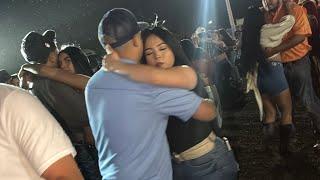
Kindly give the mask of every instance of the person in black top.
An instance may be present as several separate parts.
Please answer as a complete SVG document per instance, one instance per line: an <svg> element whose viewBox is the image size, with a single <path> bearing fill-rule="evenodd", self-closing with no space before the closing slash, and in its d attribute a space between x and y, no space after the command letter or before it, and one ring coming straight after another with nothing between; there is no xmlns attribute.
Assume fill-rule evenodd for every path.
<svg viewBox="0 0 320 180"><path fill-rule="evenodd" d="M209 75L210 77L210 67L209 65L211 60L209 58L207 54L204 49L200 48L196 48L192 46L187 47L183 45L185 40L181 40L181 44L185 53L190 61L192 66L196 71L199 77L203 83L203 86L207 93L209 98L213 100L215 103L217 111L217 115L214 121L212 121L213 127L214 130L217 136L221 137L223 135L221 134L222 128L221 130L222 124L222 108L218 91L214 83L210 80ZM192 52L192 54L187 55L189 54L186 52Z"/></svg>

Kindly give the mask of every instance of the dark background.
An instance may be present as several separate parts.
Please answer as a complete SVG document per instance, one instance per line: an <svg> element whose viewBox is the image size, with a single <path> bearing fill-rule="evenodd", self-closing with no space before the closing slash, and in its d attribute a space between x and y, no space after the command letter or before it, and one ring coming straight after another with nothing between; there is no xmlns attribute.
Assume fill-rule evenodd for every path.
<svg viewBox="0 0 320 180"><path fill-rule="evenodd" d="M97 24L104 13L110 9L117 7L122 7L127 8L134 12L139 20L150 22L154 20L154 13L158 14L160 20L166 20L166 25L170 30L183 36L187 37L200 25L209 20L213 20L219 27L227 27L229 22L227 16L226 8L224 0L0 0L0 69L5 69L12 73L17 72L19 66L25 62L20 53L20 47L21 39L31 30L41 33L48 29L54 29L57 34L58 45L72 43L79 45L83 48L92 49L102 53L102 49L99 44L97 38ZM235 18L240 18L244 16L247 8L250 4L255 3L260 0L230 0L232 8ZM208 14L205 21L204 14Z"/></svg>

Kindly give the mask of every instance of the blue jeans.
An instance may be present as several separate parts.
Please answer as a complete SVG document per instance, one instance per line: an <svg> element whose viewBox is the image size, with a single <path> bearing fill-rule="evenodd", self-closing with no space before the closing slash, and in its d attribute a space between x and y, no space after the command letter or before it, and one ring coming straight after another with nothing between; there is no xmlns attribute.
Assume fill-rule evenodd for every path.
<svg viewBox="0 0 320 180"><path fill-rule="evenodd" d="M239 167L234 157L233 151L228 149L225 143L221 138L217 137L215 141L215 147L213 150L199 158L187 161L179 162L172 161L173 171L173 180L233 180L237 179Z"/></svg>
<svg viewBox="0 0 320 180"><path fill-rule="evenodd" d="M266 61L268 62L263 62L259 63L258 72L257 84L259 89L262 94L266 94L272 97L274 96L278 96L280 93L289 88L288 83L285 76L283 66L281 62L274 62Z"/></svg>

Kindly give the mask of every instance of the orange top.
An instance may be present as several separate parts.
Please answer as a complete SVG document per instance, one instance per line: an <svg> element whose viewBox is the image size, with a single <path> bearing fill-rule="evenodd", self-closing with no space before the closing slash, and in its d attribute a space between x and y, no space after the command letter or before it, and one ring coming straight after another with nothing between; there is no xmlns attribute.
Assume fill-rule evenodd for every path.
<svg viewBox="0 0 320 180"><path fill-rule="evenodd" d="M283 41L282 43L286 43L289 39L295 35L305 35L306 37L304 41L294 47L283 52L281 52L281 56L282 62L291 62L300 59L306 55L311 48L311 47L308 43L307 37L311 35L312 33L307 16L306 9L301 6L297 5L293 7L292 11L296 21L293 27L290 32L284 36ZM267 22L270 23L270 19L272 23L278 23L282 17L286 15L285 5L282 5L279 9L275 14L269 14L266 18Z"/></svg>

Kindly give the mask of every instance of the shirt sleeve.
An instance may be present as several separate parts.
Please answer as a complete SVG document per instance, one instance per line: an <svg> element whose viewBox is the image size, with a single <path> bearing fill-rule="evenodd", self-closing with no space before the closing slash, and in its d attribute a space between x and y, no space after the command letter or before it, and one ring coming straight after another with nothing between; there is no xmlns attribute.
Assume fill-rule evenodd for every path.
<svg viewBox="0 0 320 180"><path fill-rule="evenodd" d="M300 6L296 7L295 7L293 12L294 14L295 20L296 18L296 23L294 25L292 29L292 32L297 35L305 35L310 36L312 34L310 25L304 7Z"/></svg>
<svg viewBox="0 0 320 180"><path fill-rule="evenodd" d="M68 137L60 126L50 113L46 109L39 100L26 92L16 90L7 97L4 103L4 115L7 119L10 131L10 136L23 153L37 173L41 176L47 168L60 159L71 154L75 157L76 153Z"/></svg>
<svg viewBox="0 0 320 180"><path fill-rule="evenodd" d="M176 116L178 117L184 121L186 121L192 117L192 116L197 110L199 106L202 101L202 98L198 96L194 93L190 91L179 89L163 89L159 91L158 90L154 103L155 101L155 106L160 112L169 116L172 115L172 116Z"/></svg>

